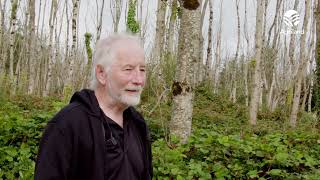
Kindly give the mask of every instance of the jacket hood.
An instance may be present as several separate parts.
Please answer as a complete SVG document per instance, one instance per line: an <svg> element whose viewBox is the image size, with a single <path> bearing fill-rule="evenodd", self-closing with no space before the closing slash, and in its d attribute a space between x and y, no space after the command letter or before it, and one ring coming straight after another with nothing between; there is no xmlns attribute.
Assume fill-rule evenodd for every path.
<svg viewBox="0 0 320 180"><path fill-rule="evenodd" d="M86 108L88 112L89 113L93 115L99 116L101 112L100 113L100 109L97 98L96 97L93 90L85 89L82 90L74 93L70 101L70 103L79 103L86 107Z"/></svg>
<svg viewBox="0 0 320 180"><path fill-rule="evenodd" d="M86 107L87 110L89 114L96 116L101 116L101 110L97 99L93 90L87 89L83 89L83 90L76 92L75 92L70 101L70 103L79 103ZM141 114L136 111L132 106L129 106L124 112L124 114L126 114L137 120L140 125L140 123L144 124L144 119L141 115Z"/></svg>

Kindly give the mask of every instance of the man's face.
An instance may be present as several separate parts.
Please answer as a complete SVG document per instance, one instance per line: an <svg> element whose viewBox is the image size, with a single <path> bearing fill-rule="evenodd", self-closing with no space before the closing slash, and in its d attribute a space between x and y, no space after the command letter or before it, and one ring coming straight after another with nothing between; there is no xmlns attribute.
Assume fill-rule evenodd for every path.
<svg viewBox="0 0 320 180"><path fill-rule="evenodd" d="M130 42L125 43L118 43L117 46L114 63L112 64L109 72L107 72L107 93L115 100L121 103L126 105L133 106L139 104L140 100L140 96L145 83L146 76L145 67L144 53L143 49L134 43Z"/></svg>

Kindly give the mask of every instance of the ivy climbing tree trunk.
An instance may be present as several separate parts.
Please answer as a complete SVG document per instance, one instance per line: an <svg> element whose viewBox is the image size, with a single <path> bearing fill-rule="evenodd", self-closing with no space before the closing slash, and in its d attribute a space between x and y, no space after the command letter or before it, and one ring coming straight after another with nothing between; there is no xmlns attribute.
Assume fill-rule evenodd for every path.
<svg viewBox="0 0 320 180"><path fill-rule="evenodd" d="M182 143L186 143L191 133L193 107L194 87L193 88L194 82L193 82L195 64L198 60L199 56L200 44L200 21L199 21L201 14L198 0L187 1L182 1L181 18L181 22L179 34L179 42L178 59L175 78L172 88L173 98L173 103L171 120L169 125L171 134L176 136L180 138Z"/></svg>

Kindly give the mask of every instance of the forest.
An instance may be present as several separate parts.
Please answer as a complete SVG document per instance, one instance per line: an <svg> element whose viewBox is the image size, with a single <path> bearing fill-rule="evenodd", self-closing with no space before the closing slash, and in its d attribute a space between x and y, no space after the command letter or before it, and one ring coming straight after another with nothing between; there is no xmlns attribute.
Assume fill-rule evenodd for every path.
<svg viewBox="0 0 320 180"><path fill-rule="evenodd" d="M141 102L136 108L144 117L151 133L154 179L317 179L320 175L320 0L314 0L98 0L0 0L0 179L34 179L35 162L40 139L48 121L60 110L68 104L73 93L84 88L88 88L94 56L96 41L111 34L128 32L141 38L145 52L147 80L141 98Z"/></svg>

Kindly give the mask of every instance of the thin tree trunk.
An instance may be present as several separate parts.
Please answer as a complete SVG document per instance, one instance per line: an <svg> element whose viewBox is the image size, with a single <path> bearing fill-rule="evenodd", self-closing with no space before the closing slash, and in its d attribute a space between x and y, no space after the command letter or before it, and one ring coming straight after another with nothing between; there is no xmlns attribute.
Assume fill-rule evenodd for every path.
<svg viewBox="0 0 320 180"><path fill-rule="evenodd" d="M316 43L315 41L316 47L315 57L316 63L315 78L314 86L314 90L315 102L314 109L317 113L319 119L320 111L320 4L319 0L317 0L316 2L315 0L316 6L315 16L316 20Z"/></svg>
<svg viewBox="0 0 320 180"><path fill-rule="evenodd" d="M203 29L204 19L206 12L207 7L209 2L209 0L205 0L204 3L201 13L200 26L200 48L201 48L199 52L199 58L197 62L194 64L196 65L195 70L196 74L195 72L194 76L195 74L194 79L195 85L197 86L201 83L203 79L203 75L205 75L206 67L204 67L203 62L204 43L204 38L202 34ZM202 4L202 0L200 0L200 4ZM210 1L211 3L211 0Z"/></svg>
<svg viewBox="0 0 320 180"><path fill-rule="evenodd" d="M35 70L34 72L35 62L36 64L34 57L35 43L34 45L35 39L35 0L29 0L29 6L28 4L29 12L29 19L28 30L29 32L27 52L27 58L29 61L29 80L28 93L30 94L34 93L35 83Z"/></svg>
<svg viewBox="0 0 320 180"><path fill-rule="evenodd" d="M230 100L234 103L236 102L236 98L237 84L236 75L237 77L237 67L239 54L240 46L240 23L239 6L239 0L236 0L235 3L236 3L237 21L237 44L235 57L235 61L232 74L231 75L231 79L232 87L231 91Z"/></svg>
<svg viewBox="0 0 320 180"><path fill-rule="evenodd" d="M212 36L213 30L212 32L213 24L213 8L212 1L210 0L209 3L209 19L208 36L208 40L207 55L206 62L205 75L205 79L209 81L209 83L212 83L212 64L212 57L213 59L212 52Z"/></svg>
<svg viewBox="0 0 320 180"><path fill-rule="evenodd" d="M245 0L245 7L244 24L244 35L246 42L247 47L246 50L246 54L248 60L249 58L249 48L250 46L249 41L249 37L247 27L248 27L247 16L247 0ZM247 108L249 105L249 95L248 78L248 62L245 62L244 73L244 77L245 93L245 101Z"/></svg>
<svg viewBox="0 0 320 180"><path fill-rule="evenodd" d="M311 112L311 104L312 102L313 88L314 85L313 78L312 76L311 78L310 82L311 80L310 85L309 91L308 102L308 107L307 111L310 112Z"/></svg>
<svg viewBox="0 0 320 180"><path fill-rule="evenodd" d="M6 56L4 52L5 52L4 47L5 47L3 39L4 39L5 31L4 32L5 27L5 23L4 25L5 19L5 10L6 0L2 3L4 1L0 0L0 42L3 42L0 45L0 83L2 80L1 74L2 75L3 75L7 72L5 72L5 68ZM0 84L1 86L1 83Z"/></svg>
<svg viewBox="0 0 320 180"><path fill-rule="evenodd" d="M102 0L102 4L100 12L100 14L97 27L97 35L96 42L100 39L102 27L102 21L103 17L104 7L105 0Z"/></svg>
<svg viewBox="0 0 320 180"><path fill-rule="evenodd" d="M270 45L271 37L271 33L274 28L274 31L275 33L277 29L277 23L280 11L280 7L282 3L282 0L277 0L275 14L273 22L269 29L268 34L267 45ZM277 39L277 35L274 33L274 37L272 38Z"/></svg>
<svg viewBox="0 0 320 180"><path fill-rule="evenodd" d="M307 83L306 78L304 78L303 89L303 96L301 106L300 111L305 111L305 107L308 94L309 87L308 87Z"/></svg>
<svg viewBox="0 0 320 180"><path fill-rule="evenodd" d="M10 36L9 43L10 47L9 52L9 82L15 81L14 80L14 58L15 42L16 30L17 12L18 7L19 3L19 0L11 0L11 10L10 25L10 29L9 27L10 32ZM12 84L11 83L11 88L14 88Z"/></svg>
<svg viewBox="0 0 320 180"><path fill-rule="evenodd" d="M170 133L179 137L182 143L186 143L188 138L191 133L192 119L193 105L194 89L192 81L194 76L194 63L198 61L199 56L200 46L200 21L199 21L201 14L198 1L196 0L197 4L188 4L188 1L184 1L183 7L181 11L181 25L179 35L179 41L178 64L181 66L177 66L175 79L172 87L173 91L173 102L172 115L170 125Z"/></svg>
<svg viewBox="0 0 320 180"><path fill-rule="evenodd" d="M72 20L72 40L71 53L69 61L69 68L67 81L66 85L69 86L66 88L72 88L73 82L73 78L75 66L75 63L77 59L76 53L77 51L77 44L78 40L77 36L78 30L78 19L80 4L80 0L73 0Z"/></svg>
<svg viewBox="0 0 320 180"><path fill-rule="evenodd" d="M57 6L58 5L56 0L52 0L50 15L49 22L49 55L50 53L48 62L47 77L46 84L44 88L44 96L48 96L50 94L50 90L53 83L52 73L53 73L54 60L54 56L55 52L53 46L52 47L53 41L53 35L54 25L56 20Z"/></svg>
<svg viewBox="0 0 320 180"><path fill-rule="evenodd" d="M112 6L111 9L112 18L113 22L113 30L114 32L118 32L120 19L121 15L121 11L123 2L123 0L117 0L115 1L110 1L110 5Z"/></svg>
<svg viewBox="0 0 320 180"><path fill-rule="evenodd" d="M305 33L301 35L300 42L300 61L297 74L296 76L297 82L296 80L294 95L292 108L290 116L290 124L292 127L296 127L297 121L297 116L299 108L300 97L301 93L301 84L304 77L304 74L306 62L305 47L307 39L306 37L306 33ZM303 28L306 32L307 30L309 20L310 12L310 0L305 0L305 8L306 10L304 18L303 27Z"/></svg>
<svg viewBox="0 0 320 180"><path fill-rule="evenodd" d="M266 0L260 0L262 1L257 1L257 13L256 20L255 45L255 62L256 60L255 67L253 83L253 88L251 96L250 107L250 121L249 121L251 125L256 125L257 121L257 115L259 102L259 98L261 82L261 67L260 67L262 56L262 48L263 44L262 40L263 32L263 23L264 1Z"/></svg>
<svg viewBox="0 0 320 180"><path fill-rule="evenodd" d="M215 65L213 70L214 78L214 93L217 93L218 88L219 76L219 70L221 58L220 56L221 50L221 43L222 29L223 23L222 19L223 13L222 9L223 7L223 0L220 2L220 6L219 25L217 35L217 42L215 52Z"/></svg>
<svg viewBox="0 0 320 180"><path fill-rule="evenodd" d="M160 62L162 58L163 54L165 31L165 21L166 7L166 3L161 0L158 0L157 18L156 27L156 34L154 48L154 52L153 56L156 64L160 63Z"/></svg>
<svg viewBox="0 0 320 180"><path fill-rule="evenodd" d="M167 47L166 45L168 54L172 55L176 55L175 46L175 39L174 41L175 33L175 26L177 22L177 18L178 14L177 9L178 9L177 0L172 0L171 11L170 21L169 24L168 34Z"/></svg>

